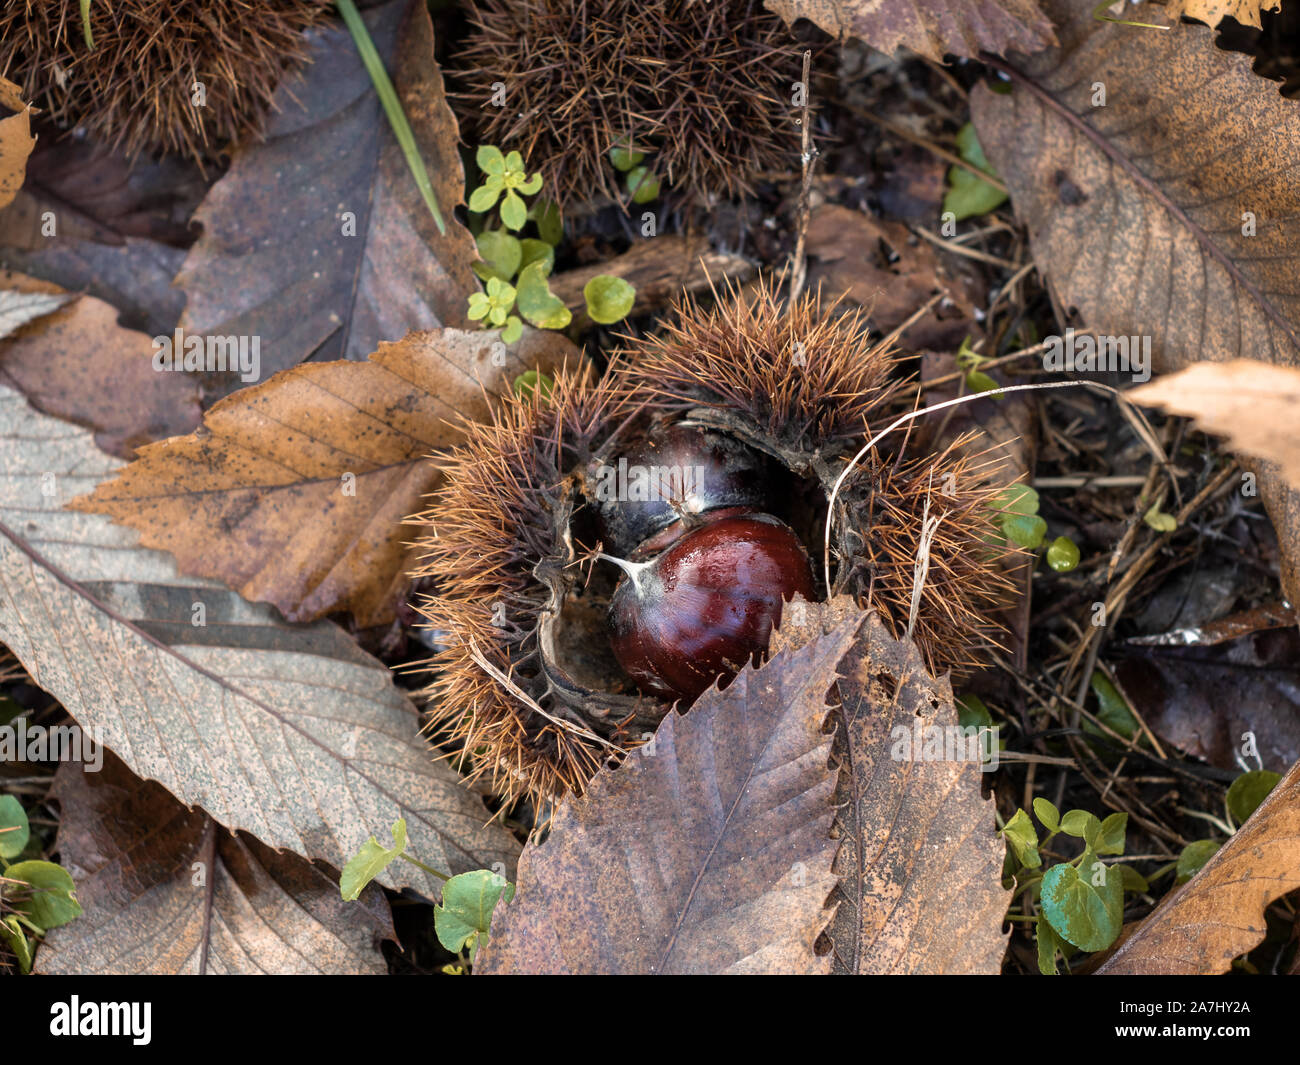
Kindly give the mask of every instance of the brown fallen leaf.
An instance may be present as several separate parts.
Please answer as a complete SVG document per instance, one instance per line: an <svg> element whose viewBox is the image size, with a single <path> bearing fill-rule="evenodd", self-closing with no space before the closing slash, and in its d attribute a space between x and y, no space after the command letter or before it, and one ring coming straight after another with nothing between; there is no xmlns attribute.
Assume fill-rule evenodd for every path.
<svg viewBox="0 0 1300 1065"><path fill-rule="evenodd" d="M973 59L983 50L1001 54L1011 50L1029 51L1055 42L1051 24L1032 0L765 0L765 7L781 16L789 25L804 17L835 37L855 36L883 53L893 54L901 45L941 63L946 53Z"/></svg>
<svg viewBox="0 0 1300 1065"><path fill-rule="evenodd" d="M585 285L596 276L606 274L626 279L636 289L635 301L629 316L662 309L684 292L698 293L728 281L746 282L755 272L753 266L741 256L714 250L697 240L674 234L661 236L634 244L627 252L591 266L572 269L552 276L549 280L551 291L570 309L579 328L590 322L586 314Z"/></svg>
<svg viewBox="0 0 1300 1065"><path fill-rule="evenodd" d="M37 409L95 430L95 443L112 454L128 458L142 445L194 429L201 421L197 382L193 375L156 372L153 367L154 342L147 335L120 327L115 308L91 296L75 297L45 282L0 271L0 296L11 293L55 299L68 304L0 341L0 381L22 392Z"/></svg>
<svg viewBox="0 0 1300 1065"><path fill-rule="evenodd" d="M1008 66L1014 90L1006 96L979 85L971 94L972 116L988 158L1009 187L1017 215L1026 223L1034 259L1067 306L1077 307L1086 325L1104 336L1150 336L1155 370L1170 373L1197 361L1248 358L1283 366L1300 366L1300 232L1291 220L1300 215L1300 109L1252 71L1251 57L1214 48L1211 29L1179 23L1167 31L1140 31L1094 20L1088 6L1048 0L1062 45ZM1300 600L1300 494L1286 488L1274 471L1261 468L1260 490L1283 544L1283 584L1292 600ZM1151 22L1162 9L1148 5L1128 9L1128 18ZM1106 88L1105 107L1092 105L1098 83Z"/></svg>
<svg viewBox="0 0 1300 1065"><path fill-rule="evenodd" d="M1245 26L1251 26L1257 29L1261 28L1261 12L1280 9L1282 0L1168 0L1164 10L1167 17L1172 20L1185 17L1201 21L1212 27L1217 25L1225 18L1230 17Z"/></svg>
<svg viewBox="0 0 1300 1065"><path fill-rule="evenodd" d="M1243 826L1210 859L1198 874L1180 889L1170 894L1097 973L1102 974L1144 974L1211 975L1228 971L1234 958L1258 946L1267 932L1263 910L1274 900L1300 886L1300 763L1295 764Z"/></svg>
<svg viewBox="0 0 1300 1065"><path fill-rule="evenodd" d="M1293 489L1300 490L1300 442L1295 433L1297 413L1300 409L1300 369L1263 363L1248 359L1235 359L1223 363L1201 362L1128 391L1127 396L1134 402L1190 417L1202 431L1225 437L1237 452L1278 464L1281 474Z"/></svg>
<svg viewBox="0 0 1300 1065"><path fill-rule="evenodd" d="M1000 882L1006 846L997 832L993 799L981 797L982 772L978 758L927 760L920 756L931 737L959 725L948 679L934 680L912 641L892 639L876 614L870 614L841 665L834 751L840 774L835 796L836 836L843 841L833 869L840 879L833 901L839 903L828 931L836 974L999 974L1010 934L1002 929L1011 894ZM791 613L823 628L858 612L850 598L843 597ZM792 638L791 626L784 626L773 641L774 651ZM906 736L908 757L899 757ZM953 746L954 753L977 753Z"/></svg>
<svg viewBox="0 0 1300 1065"><path fill-rule="evenodd" d="M356 975L383 974L388 970L378 947L380 939L395 939L388 902L372 884L355 904L342 901L336 876L294 855L278 853L248 837L226 832L201 810L188 810L157 784L134 777L119 759L108 753L97 772L76 761L60 765L51 794L61 810L56 847L62 865L72 874L84 913L73 922L48 932L37 954L36 971L43 974L313 974Z"/></svg>
<svg viewBox="0 0 1300 1065"><path fill-rule="evenodd" d="M170 556L138 547L136 532L115 526L106 517L70 512L63 504L113 474L122 464L95 447L88 432L32 410L19 394L0 385L0 638L38 684L142 778L157 781L187 806L199 805L228 830L248 832L267 845L342 867L368 838L400 818L407 819L413 855L448 873L513 864L519 846L447 764L435 759L419 735L419 715L387 671L332 623L287 626L270 608L248 603L217 583L177 575ZM396 862L379 878L387 887L411 886L436 898L440 882L408 862Z"/></svg>
<svg viewBox="0 0 1300 1065"><path fill-rule="evenodd" d="M684 717L670 712L650 743L632 751L620 768L599 771L584 798L568 800L557 814L547 842L524 850L514 902L497 909L492 934L474 965L477 973L777 973L820 974L829 970L829 960L816 957L812 946L831 915L824 903L835 882L830 868L836 845L829 835L835 774L827 763L831 738L821 731L838 666L862 620L854 616L798 650L779 654L757 671L748 665L725 691L707 691Z"/></svg>
<svg viewBox="0 0 1300 1065"><path fill-rule="evenodd" d="M887 333L902 324L937 290L948 293L948 301L909 328L900 338L900 343L910 348L954 348L975 329L975 308L977 283L958 268L942 261L936 248L913 235L906 226L834 204L825 204L812 212L807 235L807 253L815 261L808 274L810 286L820 283L828 294L846 293L851 300L868 309L873 327Z"/></svg>
<svg viewBox="0 0 1300 1065"><path fill-rule="evenodd" d="M260 337L263 375L297 365L308 358L364 360L382 341L395 341L411 331L466 325L467 298L479 286L469 266L478 257L472 236L454 218L453 209L463 198L464 175L457 148L457 125L444 99L442 78L433 53L433 32L426 6L417 0L395 0L363 13L378 52L391 72L446 222L446 235L440 235L409 171L349 32L340 23L311 32L310 65L303 77L287 80L277 91L265 142L236 153L228 173L214 185L195 216L204 229L175 281L189 296L181 327L191 334Z"/></svg>
<svg viewBox="0 0 1300 1065"><path fill-rule="evenodd" d="M1270 629L1210 647L1124 647L1114 670L1123 693L1143 720L1161 740L1222 769L1236 769L1243 735L1252 732L1265 769L1282 772L1300 759L1300 632L1292 622L1288 627Z"/></svg>
<svg viewBox="0 0 1300 1065"><path fill-rule="evenodd" d="M172 552L182 572L219 579L248 600L273 603L290 621L307 621L335 611L351 611L363 628L391 620L398 595L406 586L415 528L402 524L441 479L431 453L461 440L457 417L480 419L487 416L489 397L510 389L516 376L529 368L551 373L566 363L575 368L582 356L561 333L529 330L510 348L500 342L499 332L448 330L413 333L397 343L382 343L369 362L309 362L224 398L206 413L200 431L141 449L138 460L73 508L105 515L140 530L142 545Z"/></svg>
<svg viewBox="0 0 1300 1065"><path fill-rule="evenodd" d="M32 109L23 99L20 87L0 76L0 108L14 112L0 119L0 209L8 206L15 198L25 179L27 160L36 144L31 132L31 119Z"/></svg>

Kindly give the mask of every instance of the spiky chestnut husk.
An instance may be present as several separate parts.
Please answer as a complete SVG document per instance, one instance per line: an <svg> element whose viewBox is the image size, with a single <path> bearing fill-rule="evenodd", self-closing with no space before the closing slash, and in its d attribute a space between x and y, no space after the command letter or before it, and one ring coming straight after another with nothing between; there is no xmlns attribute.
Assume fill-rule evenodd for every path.
<svg viewBox="0 0 1300 1065"><path fill-rule="evenodd" d="M580 793L600 763L652 731L666 709L662 705L606 692L578 678L565 658L564 620L587 580L582 549L570 531L575 512L583 509L582 474L600 445L613 442L628 423L623 401L585 372L557 374L548 399L537 392L504 398L486 423L466 423L464 443L440 458L446 479L417 523L428 528L416 577L431 578L435 591L418 605L439 647L430 663L434 677L426 690L433 734L460 743L470 777L486 777L493 791L511 801L526 796L539 808L568 791ZM606 607L599 605L592 627L599 631Z"/></svg>
<svg viewBox="0 0 1300 1065"><path fill-rule="evenodd" d="M822 300L820 292L808 292L787 309L771 287L764 284L751 293L727 288L710 309L687 297L674 308L674 317L658 335L639 339L623 350L610 385L626 397L652 398L660 412L723 430L772 457L817 489L823 514L838 476L866 440L899 412L897 387L890 382L900 357L870 339L863 316ZM848 592L878 611L896 637L910 630L932 671L962 670L977 663L979 650L996 643L998 628L992 615L1014 592L1001 564L1007 553L995 528L994 498L1006 485L992 479L997 463L972 450L973 436L955 441L939 454L906 455L907 431L899 430L883 440L848 477L837 498L832 541L832 592ZM912 593L926 518L939 519L928 552L928 567L915 620L911 617ZM821 527L816 529L814 562L821 575Z"/></svg>
<svg viewBox="0 0 1300 1065"><path fill-rule="evenodd" d="M104 143L133 155L144 149L175 151L201 160L207 151L257 135L279 79L305 58L304 31L326 19L334 5L328 0L114 0L89 4L94 49L85 46L79 0L32 0L7 4L0 14L0 72L23 85L27 97L40 105L59 125L83 127ZM198 108L192 102L193 82L204 82L207 105Z"/></svg>
<svg viewBox="0 0 1300 1065"><path fill-rule="evenodd" d="M455 78L463 88L451 98L471 141L521 150L531 170L543 173L547 194L562 203L598 195L619 199L621 176L609 163L608 150L628 140L655 153L647 161L670 186L725 196L752 192L757 173L790 167L798 130L790 122L789 86L800 77L799 51L779 17L764 10L759 0L478 0L470 16L473 28L459 54ZM490 104L497 82L506 85L505 107Z"/></svg>

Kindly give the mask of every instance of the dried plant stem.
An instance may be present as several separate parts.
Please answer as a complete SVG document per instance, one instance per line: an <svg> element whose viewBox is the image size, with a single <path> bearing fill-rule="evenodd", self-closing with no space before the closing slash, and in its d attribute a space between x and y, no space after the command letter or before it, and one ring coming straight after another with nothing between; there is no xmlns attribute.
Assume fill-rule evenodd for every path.
<svg viewBox="0 0 1300 1065"><path fill-rule="evenodd" d="M812 176L817 154L811 134L810 96L811 92L810 80L811 50L806 50L803 55L802 82L803 104L801 110L801 156L802 178L800 196L797 211L797 235L796 244L792 257L790 302L794 302L801 294L806 282L807 267L806 258L806 236L810 218Z"/></svg>

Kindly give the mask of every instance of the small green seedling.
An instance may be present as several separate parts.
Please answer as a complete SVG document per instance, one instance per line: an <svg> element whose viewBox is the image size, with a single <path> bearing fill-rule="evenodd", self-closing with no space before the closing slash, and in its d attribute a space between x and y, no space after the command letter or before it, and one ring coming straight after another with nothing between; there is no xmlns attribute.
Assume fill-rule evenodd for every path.
<svg viewBox="0 0 1300 1065"><path fill-rule="evenodd" d="M945 214L951 212L958 221L985 214L995 209L1009 198L1005 189L982 179L964 167L954 165L948 171L949 187L945 195L942 209ZM973 125L967 122L955 137L958 153L963 160L996 179L997 175L987 160Z"/></svg>
<svg viewBox="0 0 1300 1065"><path fill-rule="evenodd" d="M14 952L22 972L31 972L35 942L50 929L70 922L84 912L75 896L75 885L70 874L58 864L33 858L9 864L26 850L31 839L30 824L26 813L16 798L6 795L0 797L0 865L3 869L3 880L0 884L5 913L0 922L0 936Z"/></svg>

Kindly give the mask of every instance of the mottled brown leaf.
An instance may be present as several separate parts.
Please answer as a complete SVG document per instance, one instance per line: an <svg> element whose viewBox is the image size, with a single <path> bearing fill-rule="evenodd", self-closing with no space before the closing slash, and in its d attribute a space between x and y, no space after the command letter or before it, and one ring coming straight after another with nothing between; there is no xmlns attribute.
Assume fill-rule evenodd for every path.
<svg viewBox="0 0 1300 1065"><path fill-rule="evenodd" d="M836 846L829 836L834 773L827 763L831 738L822 731L837 664L852 642L861 618L852 618L798 650L783 652L757 671L748 665L725 691L707 691L684 717L669 713L652 742L633 751L619 769L598 772L584 798L568 801L557 814L549 840L524 851L515 901L497 910L492 936L477 958L479 973L825 973L830 960L815 957L813 944L830 916L824 902L835 881L830 869Z"/></svg>
<svg viewBox="0 0 1300 1065"><path fill-rule="evenodd" d="M45 974L317 974L350 975L384 974L387 970L378 946L380 939L396 939L384 893L372 884L355 904L342 901L336 875L289 853L277 853L247 836L226 832L201 810L188 810L157 784L134 777L118 758L108 754L98 772L77 761L60 765L51 794L61 807L56 848L61 863L73 876L83 916L47 934L38 953L36 971Z"/></svg>
<svg viewBox="0 0 1300 1065"><path fill-rule="evenodd" d="M35 408L95 430L95 443L108 452L129 458L139 446L196 428L200 419L198 387L193 375L156 372L152 365L154 346L148 335L120 327L116 309L92 296L73 297L55 285L0 271L0 297L6 291L55 299L70 304L30 324L0 342L0 381L24 393Z"/></svg>
<svg viewBox="0 0 1300 1065"><path fill-rule="evenodd" d="M23 99L20 87L0 76L0 107L13 113L0 118L0 208L4 208L13 201L25 179L27 161L36 143L31 134L31 109Z"/></svg>
<svg viewBox="0 0 1300 1065"><path fill-rule="evenodd" d="M551 372L566 362L573 368L582 356L562 334L529 330L508 349L497 332L448 330L414 333L396 343L384 343L368 362L310 362L230 395L206 412L201 430L141 450L139 459L74 507L108 515L141 531L143 545L171 551L183 572L219 579L251 601L271 602L291 621L310 621L332 611L350 610L364 627L391 619L395 600L405 586L415 531L403 524L441 477L429 454L461 440L456 417L485 418L489 395L509 390L515 377L528 368Z"/></svg>
<svg viewBox="0 0 1300 1065"><path fill-rule="evenodd" d="M1216 974L1228 971L1234 958L1257 947L1267 932L1263 910L1274 900L1300 886L1300 763L1294 765L1245 824L1215 854L1192 880L1166 898L1098 972L1102 974Z"/></svg>
<svg viewBox="0 0 1300 1065"><path fill-rule="evenodd" d="M1010 96L979 86L971 93L972 115L987 156L1010 189L1015 209L1028 228L1033 256L1066 305L1077 307L1086 325L1104 335L1151 337L1155 368L1166 373L1198 361L1248 358L1284 366L1300 365L1300 228L1300 108L1251 71L1251 57L1216 49L1209 28L1185 23L1164 31L1143 31L1093 20L1088 6L1055 0L1048 7L1057 20L1061 46L1013 64ZM1283 582L1292 599L1300 598L1300 495L1287 489L1274 471L1261 465L1260 489L1283 543ZM1159 7L1128 8L1130 18L1152 22ZM1105 86L1105 106L1093 106L1097 82Z"/></svg>
<svg viewBox="0 0 1300 1065"><path fill-rule="evenodd" d="M1237 359L1222 363L1198 363L1129 391L1128 396L1135 402L1192 418L1198 427L1208 433L1226 437L1235 450L1255 458L1275 462L1292 489L1300 490L1300 442L1295 433L1300 403L1300 369L1267 364L1247 359Z"/></svg>
<svg viewBox="0 0 1300 1065"><path fill-rule="evenodd" d="M841 772L836 793L836 833L843 842L833 868L840 881L834 900L839 903L829 934L836 973L998 974L1009 936L1001 929L1011 895L1000 883L1005 846L996 829L993 799L981 797L982 771L975 751L952 744L939 759L928 758L933 729L956 729L958 718L948 680L931 678L913 642L893 639L875 614L871 614L841 666L835 751Z"/></svg>
<svg viewBox="0 0 1300 1065"><path fill-rule="evenodd" d="M169 556L137 546L137 534L100 516L70 512L63 505L120 469L121 463L95 448L88 432L33 411L17 393L0 386L0 643L9 647L36 683L59 701L82 727L100 729L104 743L138 776L161 784L186 805L199 805L227 829L247 831L264 843L342 867L369 836L406 817L413 853L432 866L451 873L513 862L519 848L510 834L488 820L484 805L420 739L416 709L394 685L390 673L331 623L287 626L269 608L248 603L217 583L178 576ZM439 881L400 861L380 878L389 886L411 885L436 897Z"/></svg>
<svg viewBox="0 0 1300 1065"><path fill-rule="evenodd" d="M807 18L834 37L854 36L888 55L903 46L939 62L946 53L969 58L977 57L982 49L1001 54L1010 50L1034 50L1054 42L1051 23L1032 0L765 0L765 6L791 24L798 18Z"/></svg>
<svg viewBox="0 0 1300 1065"><path fill-rule="evenodd" d="M1210 26L1216 26L1225 18L1230 17L1245 26L1251 26L1257 29L1261 28L1261 12L1275 10L1281 8L1281 0L1169 0L1164 9L1166 17L1173 20L1184 17L1200 20Z"/></svg>
<svg viewBox="0 0 1300 1065"><path fill-rule="evenodd" d="M428 171L448 230L440 235L412 177L348 31L340 23L311 32L311 64L304 75L280 86L265 142L237 153L226 176L214 185L195 217L204 229L176 281L189 296L181 327L193 334L260 337L263 375L296 365L317 351L317 359L363 359L383 341L396 341L410 331L464 324L468 294L478 289L470 267L477 255L472 237L453 217L453 208L462 200L464 177L457 149L457 127L444 99L441 73L434 59L432 24L422 1L396 0L364 13L372 38L394 81ZM356 235L344 235L350 213Z"/></svg>

